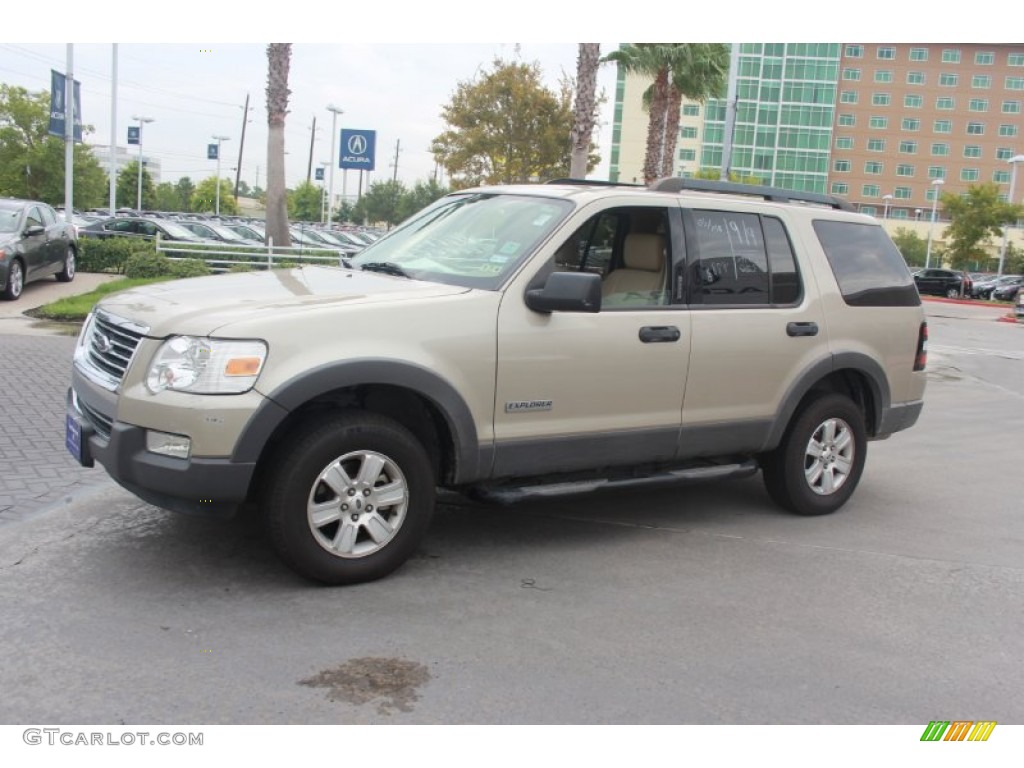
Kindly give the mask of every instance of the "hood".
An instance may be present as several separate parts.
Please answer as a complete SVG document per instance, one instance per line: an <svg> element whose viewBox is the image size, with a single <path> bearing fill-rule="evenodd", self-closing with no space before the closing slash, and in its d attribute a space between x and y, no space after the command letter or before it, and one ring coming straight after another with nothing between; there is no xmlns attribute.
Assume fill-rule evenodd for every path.
<svg viewBox="0 0 1024 768"><path fill-rule="evenodd" d="M105 298L98 307L121 317L149 327L149 337L162 337L172 334L210 335L226 324L273 313L291 313L333 305L340 309L369 303L396 302L466 293L469 288L413 280L384 274L330 267L309 266L299 268L217 275L158 283L127 290Z"/></svg>

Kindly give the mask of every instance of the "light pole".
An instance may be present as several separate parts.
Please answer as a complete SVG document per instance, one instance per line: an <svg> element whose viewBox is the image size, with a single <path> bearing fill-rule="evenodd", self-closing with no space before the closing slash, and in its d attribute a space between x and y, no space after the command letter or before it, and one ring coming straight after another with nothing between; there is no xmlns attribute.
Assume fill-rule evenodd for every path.
<svg viewBox="0 0 1024 768"><path fill-rule="evenodd" d="M329 173L329 190L327 208L327 226L329 230L332 224L333 212L333 189L335 158L335 151L339 141L336 125L338 115L343 114L343 110L330 103L327 108L332 114L331 149L331 157Z"/></svg>
<svg viewBox="0 0 1024 768"><path fill-rule="evenodd" d="M887 194L883 195L884 207L884 213L883 218L887 219L888 217L890 205L893 198L893 194Z"/></svg>
<svg viewBox="0 0 1024 768"><path fill-rule="evenodd" d="M321 224L324 223L326 216L326 203L327 199L326 194L326 189L321 177ZM319 161L318 165L320 169L325 169L330 166L330 162Z"/></svg>
<svg viewBox="0 0 1024 768"><path fill-rule="evenodd" d="M926 254L926 268L930 268L930 257L932 245L933 230L936 217L937 203L939 196L939 189L944 183L944 179L938 178L931 182L933 189L933 202L931 214L931 218L929 227Z"/></svg>
<svg viewBox="0 0 1024 768"><path fill-rule="evenodd" d="M144 124L154 122L153 118L137 115L133 115L132 119L139 122L139 143L138 170L137 195L137 212L141 212L142 208L142 170L143 162L142 158L143 138L143 128ZM112 216L115 211L111 211Z"/></svg>
<svg viewBox="0 0 1024 768"><path fill-rule="evenodd" d="M1017 164L1024 161L1024 155L1016 155L1008 160L1012 167L1008 198L1007 202L1012 205L1014 196L1016 175L1017 171ZM1000 253L998 268L998 275L1002 277L1008 240L1008 232L1009 226L1003 228L1003 238Z"/></svg>
<svg viewBox="0 0 1024 768"><path fill-rule="evenodd" d="M219 216L220 191L221 183L220 173L221 165L221 144L223 141L230 140L230 137L217 135L211 137L217 141L217 160L215 204L215 215Z"/></svg>

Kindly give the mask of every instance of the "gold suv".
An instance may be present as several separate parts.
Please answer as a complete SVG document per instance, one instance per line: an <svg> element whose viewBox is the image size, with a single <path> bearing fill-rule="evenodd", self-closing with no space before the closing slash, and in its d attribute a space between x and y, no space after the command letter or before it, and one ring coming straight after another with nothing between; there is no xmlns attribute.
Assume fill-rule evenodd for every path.
<svg viewBox="0 0 1024 768"><path fill-rule="evenodd" d="M922 408L927 330L917 289L899 252L876 220L831 197L725 183L667 179L648 188L572 181L463 190L441 198L341 267L309 267L204 277L142 287L105 298L83 327L74 356L67 422L67 447L85 466L100 462L117 482L152 504L183 512L228 515L246 500L259 505L278 553L295 571L333 585L388 575L411 555L428 529L438 487L503 501L606 488L762 473L768 493L776 503L802 516L833 512L849 499L862 475L868 442L914 425Z"/></svg>

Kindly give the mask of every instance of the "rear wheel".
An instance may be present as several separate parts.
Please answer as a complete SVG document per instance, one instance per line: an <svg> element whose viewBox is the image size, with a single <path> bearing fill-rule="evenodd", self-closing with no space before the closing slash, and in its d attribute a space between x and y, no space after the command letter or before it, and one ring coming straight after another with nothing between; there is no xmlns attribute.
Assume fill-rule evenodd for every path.
<svg viewBox="0 0 1024 768"><path fill-rule="evenodd" d="M59 282L69 282L73 280L76 272L76 256L75 249L69 246L66 251L63 270L55 275Z"/></svg>
<svg viewBox="0 0 1024 768"><path fill-rule="evenodd" d="M14 259L11 263L6 286L3 292L3 298L10 300L16 300L21 296L24 286L24 271L20 260Z"/></svg>
<svg viewBox="0 0 1024 768"><path fill-rule="evenodd" d="M399 423L372 413L349 411L303 426L293 433L275 454L262 503L271 541L284 562L302 576L331 585L365 582L386 576L404 563L415 550L428 529L435 502L435 481L428 455L416 438Z"/></svg>
<svg viewBox="0 0 1024 768"><path fill-rule="evenodd" d="M958 288L954 287L949 287L946 292L946 296L949 298L955 298L959 297L960 293Z"/></svg>
<svg viewBox="0 0 1024 768"><path fill-rule="evenodd" d="M859 481L865 463L867 442L863 413L847 396L836 394L827 394L809 402L788 428L780 447L764 458L762 466L765 485L771 498L783 508L801 515L823 515L839 509L852 495Z"/></svg>

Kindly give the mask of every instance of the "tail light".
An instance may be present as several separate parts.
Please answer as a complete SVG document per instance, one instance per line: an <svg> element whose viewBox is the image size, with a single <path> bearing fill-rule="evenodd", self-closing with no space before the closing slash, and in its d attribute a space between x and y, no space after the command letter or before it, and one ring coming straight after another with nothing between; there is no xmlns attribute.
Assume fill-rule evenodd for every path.
<svg viewBox="0 0 1024 768"><path fill-rule="evenodd" d="M925 370L927 359L927 349L928 333L927 322L922 322L920 326L918 342L913 371L921 371Z"/></svg>

